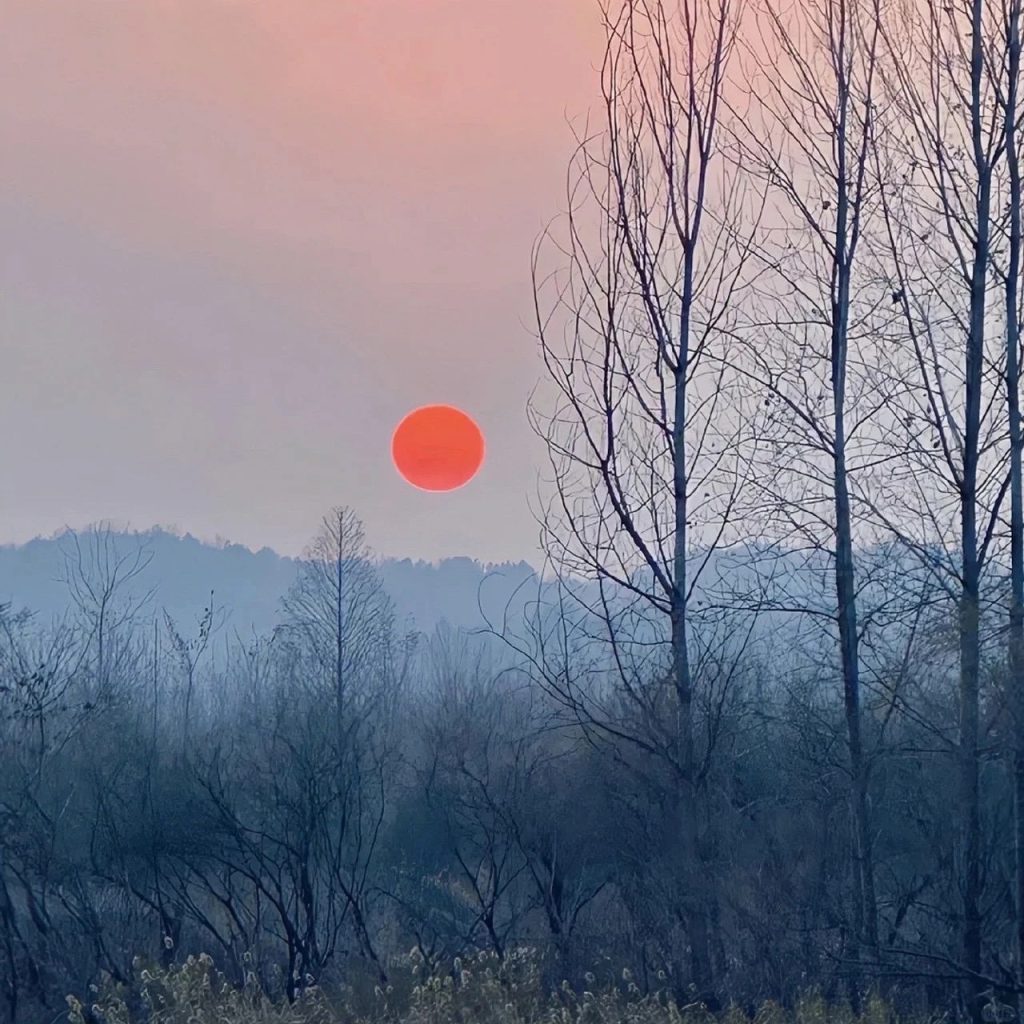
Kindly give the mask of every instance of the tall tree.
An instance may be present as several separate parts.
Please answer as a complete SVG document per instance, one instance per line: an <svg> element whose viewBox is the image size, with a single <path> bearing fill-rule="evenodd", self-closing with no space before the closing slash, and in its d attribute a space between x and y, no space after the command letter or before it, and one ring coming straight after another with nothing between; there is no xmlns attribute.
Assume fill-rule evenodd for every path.
<svg viewBox="0 0 1024 1024"><path fill-rule="evenodd" d="M744 464L733 384L723 350L734 322L733 302L743 283L750 241L736 229L749 198L717 149L727 71L741 16L735 0L629 1L604 7L603 124L581 139L570 180L566 274L543 279L535 259L538 329L553 403L542 412L534 405L535 424L548 445L556 493L543 515L543 543L562 584L556 610L562 642L556 670L546 649L541 678L593 737L670 766L674 790L679 911L688 938L690 978L705 999L716 991L714 885L701 822L701 793L710 746L698 746L698 710L710 695L701 685L706 660L718 655L693 628L693 592L698 577L734 523ZM548 309L543 296L552 283L558 296ZM586 651L567 650L578 639Z"/></svg>
<svg viewBox="0 0 1024 1024"><path fill-rule="evenodd" d="M1014 726L1013 761L1015 826L1016 938L1017 981L1024 992L1024 483L1022 479L1022 438L1020 402L1020 319L1021 205L1022 197L1019 149L1019 89L1021 45L1020 30L1021 0L1008 0L1005 11L1005 73L1003 130L1008 181L1007 238L1005 273L1006 388L1009 442L1010 520L1010 592L1007 658Z"/></svg>
<svg viewBox="0 0 1024 1024"><path fill-rule="evenodd" d="M965 976L971 1016L980 1020L983 959L983 857L980 776L980 741L983 589L994 546L1000 508L1007 486L1005 425L997 395L1004 385L1001 305L989 296L995 285L994 199L1005 143L995 68L1002 66L1005 31L986 0L929 1L898 6L884 20L886 94L891 114L877 161L887 251L882 259L903 324L889 353L900 417L909 430L901 437L904 473L899 496L912 504L919 518L896 525L891 508L874 510L936 573L957 608L958 656L958 727L954 745L959 777L959 843L963 869L960 966Z"/></svg>
<svg viewBox="0 0 1024 1024"><path fill-rule="evenodd" d="M771 214L756 254L763 267L744 364L767 409L761 420L767 458L764 479L766 529L778 521L777 537L791 553L795 546L828 559L808 558L807 567L815 574L831 562L831 596L813 612L837 632L846 727L853 849L854 930L860 957L878 957L878 914L868 797L870 765L862 734L860 636L865 624L857 609L860 589L855 563L855 513L852 479L877 457L877 425L871 422L887 397L870 375L872 330L879 320L878 290L868 289L861 242L877 200L871 170L880 10L879 0L800 0L794 5L765 4L757 17L758 39L746 38L746 64L750 70L742 117L735 117L737 163L768 187ZM803 578L781 582L790 606L808 612L816 589Z"/></svg>

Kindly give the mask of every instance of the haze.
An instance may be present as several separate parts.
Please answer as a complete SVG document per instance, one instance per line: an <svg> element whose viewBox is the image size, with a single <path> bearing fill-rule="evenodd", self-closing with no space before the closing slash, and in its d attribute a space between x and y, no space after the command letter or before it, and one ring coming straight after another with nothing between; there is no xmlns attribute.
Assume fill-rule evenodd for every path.
<svg viewBox="0 0 1024 1024"><path fill-rule="evenodd" d="M573 144L566 117L581 116L598 93L599 26L592 0L329 0L86 2L82 0L7 0L0 52L2 289L0 403L0 543L106 518L144 528L157 523L297 554L331 504L347 503L359 511L375 549L395 556L535 559L536 529L527 507L541 453L523 415L527 396L540 371L530 327L529 249L546 222L563 207L565 166ZM400 481L388 458L389 433L407 409L429 401L459 404L477 418L488 437L488 462L470 486L447 496L419 493Z"/></svg>

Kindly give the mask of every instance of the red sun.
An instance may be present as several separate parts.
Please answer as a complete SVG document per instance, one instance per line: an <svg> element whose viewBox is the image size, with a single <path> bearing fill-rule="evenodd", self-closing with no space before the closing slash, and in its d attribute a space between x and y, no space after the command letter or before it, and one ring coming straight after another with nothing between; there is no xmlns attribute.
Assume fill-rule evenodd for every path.
<svg viewBox="0 0 1024 1024"><path fill-rule="evenodd" d="M483 461L485 448L483 434L473 419L459 409L445 405L432 405L419 408L409 413L398 425L392 439L392 457L397 470L407 482L420 489L437 492L454 490L466 484L478 471Z"/></svg>

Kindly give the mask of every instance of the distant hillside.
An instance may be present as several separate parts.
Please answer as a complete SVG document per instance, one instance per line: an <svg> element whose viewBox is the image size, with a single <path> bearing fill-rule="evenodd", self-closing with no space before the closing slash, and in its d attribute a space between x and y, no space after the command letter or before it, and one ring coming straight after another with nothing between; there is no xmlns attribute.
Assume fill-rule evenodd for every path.
<svg viewBox="0 0 1024 1024"><path fill-rule="evenodd" d="M216 606L227 614L226 626L243 634L269 631L278 622L279 602L296 576L296 561L265 548L256 553L241 545L204 543L189 535L179 536L158 528L144 533L115 533L112 537L119 553L132 553L141 545L153 556L145 569L132 581L130 593L138 597L154 591L148 608L157 612L166 609L176 620L188 624L198 617L213 590ZM499 616L512 593L534 572L526 563L488 567L468 558L451 558L436 564L406 560L384 560L379 567L382 579L401 617L411 617L416 628L428 632L443 620L456 627L474 629L483 625L478 598L489 616ZM61 614L68 604L68 591L62 580L70 539L67 535L0 547L0 602L31 609L44 617Z"/></svg>
<svg viewBox="0 0 1024 1024"><path fill-rule="evenodd" d="M692 595L691 635L698 649L707 646L729 658L745 647L765 660L816 671L826 666L834 671L835 641L824 637L830 630L826 617L833 613L832 567L826 555L750 547L713 553ZM112 533L118 554L134 553L141 545L152 558L126 592L137 598L152 593L142 617L167 611L186 632L199 618L212 590L219 621L229 634L269 633L279 621L280 601L296 576L297 562L265 548L256 552L239 545L206 543L159 528L143 533ZM485 626L485 616L499 629L507 608L510 631L521 634L525 606L538 596L535 571L526 563L486 566L468 558L451 558L436 564L420 561L384 559L378 569L402 621L427 634L443 621L458 629L475 630ZM0 546L0 603L33 610L45 619L61 614L69 605L69 593L63 581L66 551L74 549L72 536L64 535L16 546ZM863 645L865 664L874 660L878 669L905 651L912 614L901 620L892 601L901 589L909 609L919 603L918 588L924 584L919 562L881 550L863 553L862 569L872 563L871 579L861 578L862 607L888 608L872 625L870 644ZM630 638L641 658L651 651L651 641L664 638L667 622L621 589L607 607L619 609L619 640ZM593 609L602 606L594 583L579 583L577 592ZM794 614L786 608L817 608L818 615ZM569 602L569 615L578 620L581 606ZM545 614L557 615L560 606L552 599ZM595 623L589 631L594 638L604 635Z"/></svg>

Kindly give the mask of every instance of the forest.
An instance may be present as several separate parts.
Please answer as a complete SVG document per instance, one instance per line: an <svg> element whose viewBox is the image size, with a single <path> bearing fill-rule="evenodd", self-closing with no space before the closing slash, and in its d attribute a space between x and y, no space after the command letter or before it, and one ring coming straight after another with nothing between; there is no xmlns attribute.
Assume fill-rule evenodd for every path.
<svg viewBox="0 0 1024 1024"><path fill-rule="evenodd" d="M342 1000L347 1020L606 1020L778 1014L1001 1021L1013 1019L1024 996L1024 492L1020 406L1021 234L1020 0L606 0L598 112L579 124L563 210L537 244L531 264L540 377L528 414L548 453L533 506L544 561L521 610L470 630L415 631L395 614L356 512L343 503L325 515L271 631L254 637L218 637L214 602L186 625L130 594L147 556L97 527L66 538L67 616L50 622L12 603L0 615L0 1010L11 1021L332 1020L329 1000ZM249 993L263 1016L199 1016L216 965L225 1006ZM186 1011L168 1017L171 980Z"/></svg>

